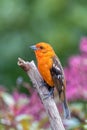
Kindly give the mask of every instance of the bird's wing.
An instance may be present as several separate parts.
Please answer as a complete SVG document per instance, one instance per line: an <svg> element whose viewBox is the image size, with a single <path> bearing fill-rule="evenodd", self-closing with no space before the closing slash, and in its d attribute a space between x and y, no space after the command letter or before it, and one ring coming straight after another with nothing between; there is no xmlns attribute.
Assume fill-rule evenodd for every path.
<svg viewBox="0 0 87 130"><path fill-rule="evenodd" d="M66 95L64 94L65 92L65 86L66 86L64 72L62 66L60 62L60 61L57 56L56 56L52 58L53 62L53 64L51 70L51 75L52 75L55 86L57 88L59 95L60 98L64 98L65 97L61 97L63 96L61 95L63 91L63 95Z"/></svg>
<svg viewBox="0 0 87 130"><path fill-rule="evenodd" d="M64 117L66 118L70 118L70 110L69 110L66 98L65 90L66 86L66 83L63 69L61 64L57 56L56 56L52 58L53 62L53 63L52 67L51 72L55 86L57 89L59 96L59 97L63 104L64 113Z"/></svg>

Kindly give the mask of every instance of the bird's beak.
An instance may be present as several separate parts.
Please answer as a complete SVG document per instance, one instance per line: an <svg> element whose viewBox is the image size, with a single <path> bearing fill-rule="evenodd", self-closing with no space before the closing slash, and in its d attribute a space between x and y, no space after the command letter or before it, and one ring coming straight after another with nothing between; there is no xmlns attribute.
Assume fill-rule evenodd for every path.
<svg viewBox="0 0 87 130"><path fill-rule="evenodd" d="M29 47L34 50L34 51L39 49L34 45L33 45Z"/></svg>

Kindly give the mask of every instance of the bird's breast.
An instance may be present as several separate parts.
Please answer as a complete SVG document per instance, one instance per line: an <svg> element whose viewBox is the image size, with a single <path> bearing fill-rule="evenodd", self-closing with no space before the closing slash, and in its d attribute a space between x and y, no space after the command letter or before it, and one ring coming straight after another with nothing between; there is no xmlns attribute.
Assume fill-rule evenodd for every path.
<svg viewBox="0 0 87 130"><path fill-rule="evenodd" d="M54 85L52 77L50 70L52 67L52 58L44 58L40 60L39 59L38 65L38 69L40 73L45 81L49 86L53 87Z"/></svg>

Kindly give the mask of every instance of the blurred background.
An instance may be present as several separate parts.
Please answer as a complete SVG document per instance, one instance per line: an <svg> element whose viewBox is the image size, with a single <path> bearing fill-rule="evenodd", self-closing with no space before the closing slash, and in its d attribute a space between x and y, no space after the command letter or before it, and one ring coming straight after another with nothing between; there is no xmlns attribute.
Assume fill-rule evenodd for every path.
<svg viewBox="0 0 87 130"><path fill-rule="evenodd" d="M59 56L64 67L65 63L67 63L67 59L71 54L76 53L77 53L78 49L78 45L79 41L82 36L87 34L87 15L86 17L87 11L87 1L85 0L43 0L45 1L39 0L0 0L0 83L5 85L7 86L11 85L10 86L14 84L16 79L19 75L24 75L17 65L17 58L20 57L25 58L23 59L30 60L35 59L33 52L33 51L30 50L29 46L38 42L43 41L50 43L54 48L56 52Z"/></svg>
<svg viewBox="0 0 87 130"><path fill-rule="evenodd" d="M17 81L18 77L22 76L24 81L29 82L29 80L26 74L18 67L17 62L18 57L20 57L24 59L29 61L34 60L35 62L35 56L33 52L29 47L29 46L37 43L42 41L50 43L53 47L60 59L62 63L62 64L65 68L66 76L67 74L68 60L72 55L77 55L81 53L79 48L80 44L80 39L85 36L87 35L87 0L34 0L0 0L0 85L4 86L8 91L12 93L14 91L16 84L17 86ZM20 87L20 91L26 91L25 89L23 90ZM87 106L84 106L85 109ZM81 130L79 129L74 129L77 130ZM78 57L77 60L78 61Z"/></svg>

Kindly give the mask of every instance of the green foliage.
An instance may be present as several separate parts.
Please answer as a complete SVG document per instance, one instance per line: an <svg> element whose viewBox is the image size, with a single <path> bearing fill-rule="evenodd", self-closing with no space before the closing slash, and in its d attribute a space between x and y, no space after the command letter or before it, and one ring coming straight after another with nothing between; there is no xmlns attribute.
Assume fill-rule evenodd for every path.
<svg viewBox="0 0 87 130"><path fill-rule="evenodd" d="M33 52L28 48L29 45L34 44L41 41L49 42L54 48L56 52L59 56L64 66L67 60L67 57L73 53L77 53L77 44L80 39L83 35L87 35L87 1L85 0L55 0L4 0L0 0L0 84L4 84L7 86L14 84L15 81L17 77L21 74L26 78L27 78L18 67L16 62L18 57L21 57L27 60L30 60L35 59Z"/></svg>

